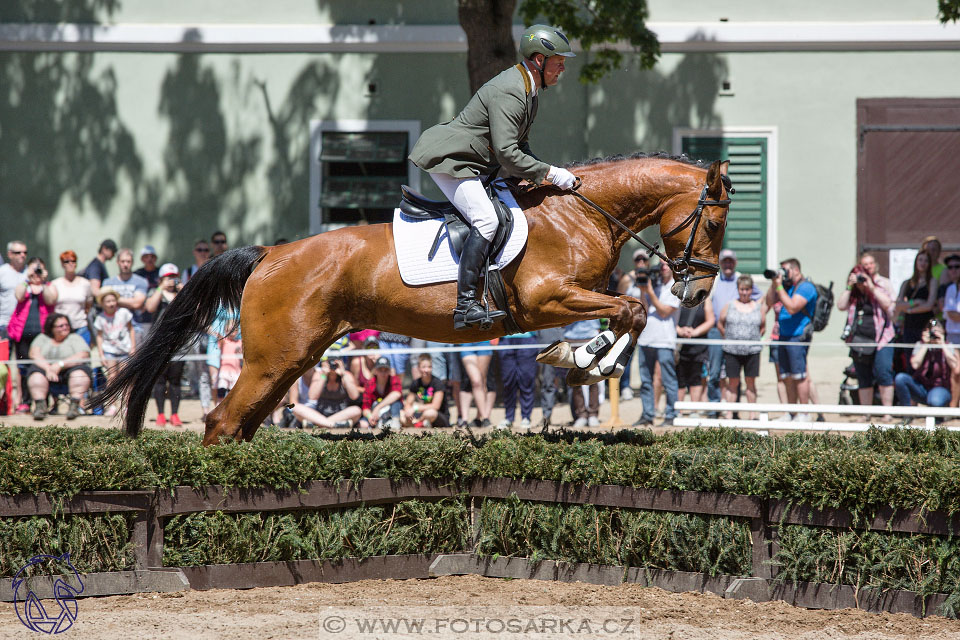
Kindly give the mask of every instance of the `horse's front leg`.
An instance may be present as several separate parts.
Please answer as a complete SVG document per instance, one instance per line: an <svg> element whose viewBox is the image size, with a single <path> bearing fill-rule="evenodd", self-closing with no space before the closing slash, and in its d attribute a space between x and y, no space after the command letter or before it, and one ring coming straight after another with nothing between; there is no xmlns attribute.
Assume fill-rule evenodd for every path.
<svg viewBox="0 0 960 640"><path fill-rule="evenodd" d="M583 384L621 375L633 345L646 323L646 310L639 300L626 296L615 297L578 288L562 289L560 297L555 294L539 307L544 317L536 319L556 325L558 318L563 325L579 320L609 318L611 327L587 343L575 349L568 342L560 341L548 347L538 355L538 361L555 366L574 369L567 378L571 384Z"/></svg>

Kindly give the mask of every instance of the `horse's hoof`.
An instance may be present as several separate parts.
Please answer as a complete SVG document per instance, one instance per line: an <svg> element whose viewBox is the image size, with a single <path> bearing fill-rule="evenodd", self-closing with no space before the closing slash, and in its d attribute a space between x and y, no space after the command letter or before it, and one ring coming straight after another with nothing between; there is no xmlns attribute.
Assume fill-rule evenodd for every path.
<svg viewBox="0 0 960 640"><path fill-rule="evenodd" d="M594 384L598 383L606 379L606 376L602 375L597 367L589 370L575 369L571 369L566 376L566 381L569 386L580 386Z"/></svg>
<svg viewBox="0 0 960 640"><path fill-rule="evenodd" d="M574 355L569 343L565 341L556 341L544 349L537 355L536 360L539 363L561 368L575 368Z"/></svg>

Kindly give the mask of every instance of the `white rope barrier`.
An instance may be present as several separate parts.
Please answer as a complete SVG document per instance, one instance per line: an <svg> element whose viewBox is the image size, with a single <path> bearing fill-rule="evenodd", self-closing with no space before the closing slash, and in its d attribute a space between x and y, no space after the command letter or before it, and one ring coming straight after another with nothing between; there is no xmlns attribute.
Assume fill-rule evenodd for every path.
<svg viewBox="0 0 960 640"><path fill-rule="evenodd" d="M535 344L505 345L453 345L446 347L429 346L417 347L397 347L374 349L352 349L328 350L323 357L382 355L386 353L404 355L427 353L458 353L468 351L496 351L530 349L543 349L551 345L544 343ZM807 346L826 349L851 348L852 344L840 341L822 341L792 342L769 340L739 340L692 338L676 338L677 346L688 345L758 345L762 347L779 346ZM888 343L882 344L861 342L856 344L857 347L887 347L911 349L922 343ZM176 356L171 360L188 362L197 361L206 361L207 354L186 354ZM928 349L960 348L960 345L946 344L925 344ZM0 360L0 364L31 364L37 361L28 359L20 360ZM221 360L243 359L242 354L220 355ZM78 364L88 364L95 361L91 358L72 361Z"/></svg>

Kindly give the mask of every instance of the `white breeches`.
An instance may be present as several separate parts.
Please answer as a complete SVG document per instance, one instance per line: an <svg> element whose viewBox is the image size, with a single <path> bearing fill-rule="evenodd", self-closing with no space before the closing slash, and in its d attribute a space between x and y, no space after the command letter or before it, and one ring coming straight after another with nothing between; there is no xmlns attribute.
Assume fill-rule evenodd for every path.
<svg viewBox="0 0 960 640"><path fill-rule="evenodd" d="M481 235L486 241L492 241L498 227L498 219L493 206L479 177L460 179L441 173L429 173L431 177L447 198Z"/></svg>

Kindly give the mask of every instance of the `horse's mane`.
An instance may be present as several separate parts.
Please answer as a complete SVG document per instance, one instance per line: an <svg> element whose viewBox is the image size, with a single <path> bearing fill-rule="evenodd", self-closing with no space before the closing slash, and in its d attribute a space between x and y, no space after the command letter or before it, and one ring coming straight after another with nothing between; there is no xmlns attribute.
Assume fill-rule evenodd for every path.
<svg viewBox="0 0 960 640"><path fill-rule="evenodd" d="M583 161L578 161L565 165L567 168L571 168L595 165L603 163L607 163L618 162L626 160L643 159L654 159L669 160L688 165L704 168L707 166L702 160L695 160L683 154L678 156L668 154L665 152L661 151L656 153L637 152L628 156L619 154L603 157L599 157Z"/></svg>

